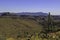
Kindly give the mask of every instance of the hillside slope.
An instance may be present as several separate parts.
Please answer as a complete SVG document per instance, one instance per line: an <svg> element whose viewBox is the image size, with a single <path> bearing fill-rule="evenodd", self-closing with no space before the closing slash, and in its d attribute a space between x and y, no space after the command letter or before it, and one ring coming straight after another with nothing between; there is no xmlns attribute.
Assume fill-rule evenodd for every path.
<svg viewBox="0 0 60 40"><path fill-rule="evenodd" d="M30 33L34 32L38 32L42 30L42 26L37 23L36 21L32 20L27 20L29 19L24 20L22 19L18 19L6 18L0 18L0 34L8 36L15 36L20 32L22 34L25 32L29 32Z"/></svg>

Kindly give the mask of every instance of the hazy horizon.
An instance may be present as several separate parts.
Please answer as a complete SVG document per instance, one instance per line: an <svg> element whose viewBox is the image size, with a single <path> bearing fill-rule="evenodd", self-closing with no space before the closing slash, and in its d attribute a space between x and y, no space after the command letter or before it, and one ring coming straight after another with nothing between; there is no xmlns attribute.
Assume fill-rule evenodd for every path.
<svg viewBox="0 0 60 40"><path fill-rule="evenodd" d="M0 0L0 12L42 12L46 13L51 12L52 15L60 15L60 7L59 3L60 5L60 0Z"/></svg>

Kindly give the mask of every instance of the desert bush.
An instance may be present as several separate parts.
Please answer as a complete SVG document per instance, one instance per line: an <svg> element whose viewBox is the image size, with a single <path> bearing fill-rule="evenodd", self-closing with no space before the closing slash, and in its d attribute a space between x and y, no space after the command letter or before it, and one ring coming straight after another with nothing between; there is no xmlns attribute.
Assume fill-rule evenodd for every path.
<svg viewBox="0 0 60 40"><path fill-rule="evenodd" d="M0 35L0 40L6 40L6 37L4 35Z"/></svg>

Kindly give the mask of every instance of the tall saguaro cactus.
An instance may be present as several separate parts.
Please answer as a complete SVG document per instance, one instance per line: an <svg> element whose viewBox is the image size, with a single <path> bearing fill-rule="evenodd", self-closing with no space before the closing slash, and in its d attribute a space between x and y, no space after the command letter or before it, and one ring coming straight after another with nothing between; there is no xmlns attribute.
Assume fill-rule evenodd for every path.
<svg viewBox="0 0 60 40"><path fill-rule="evenodd" d="M49 11L48 20L48 31L50 32L51 31L52 33L53 29L53 24L52 19Z"/></svg>

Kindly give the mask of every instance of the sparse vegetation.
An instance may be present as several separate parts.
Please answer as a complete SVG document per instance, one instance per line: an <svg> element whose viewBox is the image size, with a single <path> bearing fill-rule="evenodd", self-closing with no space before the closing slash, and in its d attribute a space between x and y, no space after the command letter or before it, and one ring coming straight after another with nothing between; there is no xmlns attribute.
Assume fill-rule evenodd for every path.
<svg viewBox="0 0 60 40"><path fill-rule="evenodd" d="M19 16L17 18L16 14L15 16L10 16L12 15L8 13L6 14L7 13L3 14L4 15L0 17L0 40L59 40L60 38L60 21L57 21L57 22L53 20L52 15L51 17L50 12L46 21L46 18L43 18L43 20L34 18L34 21L32 17L31 21L29 18L23 18ZM8 15L9 15L9 16L8 17ZM38 21L37 22L37 20L38 20ZM40 21L39 22L39 20L40 20Z"/></svg>

